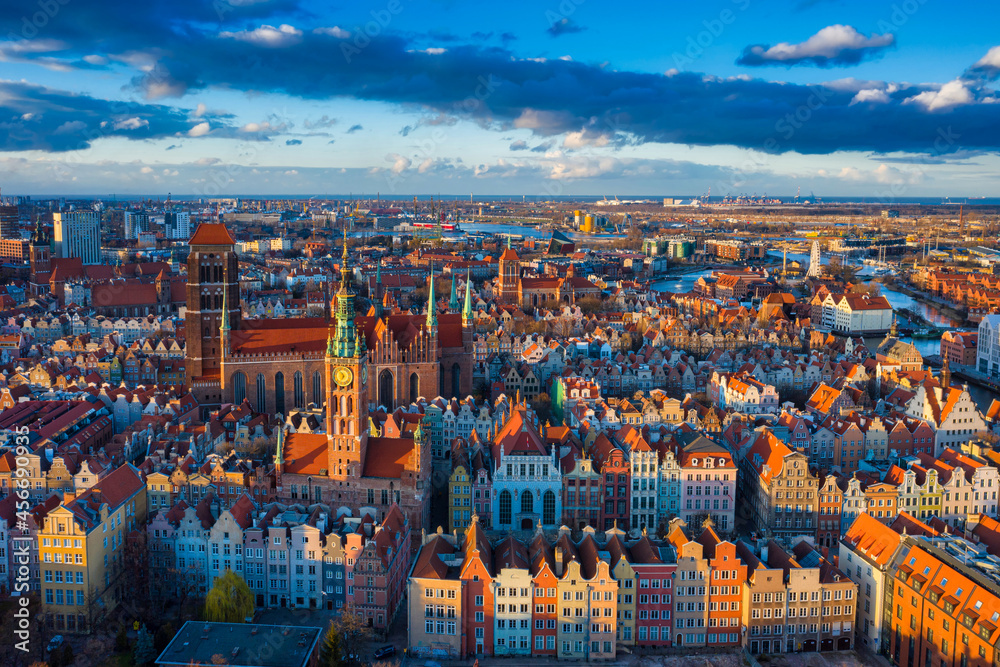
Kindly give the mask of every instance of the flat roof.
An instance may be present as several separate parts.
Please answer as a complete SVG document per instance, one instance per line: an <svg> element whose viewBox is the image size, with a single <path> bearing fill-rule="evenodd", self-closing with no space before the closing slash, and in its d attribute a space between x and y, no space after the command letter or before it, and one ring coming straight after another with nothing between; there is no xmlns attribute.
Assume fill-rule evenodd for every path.
<svg viewBox="0 0 1000 667"><path fill-rule="evenodd" d="M321 636L322 628L311 627L187 621L156 660L157 665L179 665L184 667L202 665L213 666L218 663L212 656L221 656L228 667L304 667L309 661Z"/></svg>

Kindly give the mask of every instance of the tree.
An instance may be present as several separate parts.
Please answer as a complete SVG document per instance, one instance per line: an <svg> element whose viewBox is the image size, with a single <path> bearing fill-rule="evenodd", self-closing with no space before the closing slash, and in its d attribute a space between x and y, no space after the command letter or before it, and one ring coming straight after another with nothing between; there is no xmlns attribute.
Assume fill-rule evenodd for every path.
<svg viewBox="0 0 1000 667"><path fill-rule="evenodd" d="M254 612L254 598L245 581L238 575L230 570L226 570L224 574L218 578L206 597L205 604L205 618L209 621L220 622L241 623Z"/></svg>
<svg viewBox="0 0 1000 667"><path fill-rule="evenodd" d="M133 657L136 665L144 665L149 663L156 659L157 655L152 636L147 630L144 625L139 630Z"/></svg>
<svg viewBox="0 0 1000 667"><path fill-rule="evenodd" d="M331 621L338 635L343 656L360 654L361 644L368 639L372 631L364 617L349 607L345 607L338 618Z"/></svg>
<svg viewBox="0 0 1000 667"><path fill-rule="evenodd" d="M62 664L67 667L73 664L75 657L71 644L69 642L65 642L62 654Z"/></svg>
<svg viewBox="0 0 1000 667"><path fill-rule="evenodd" d="M340 667L344 653L342 647L340 634L336 623L331 622L324 639L319 659L318 667Z"/></svg>
<svg viewBox="0 0 1000 667"><path fill-rule="evenodd" d="M550 419L552 414L551 407L552 405L550 395L542 391L536 398L536 400L531 403L532 407L540 422L544 423Z"/></svg>

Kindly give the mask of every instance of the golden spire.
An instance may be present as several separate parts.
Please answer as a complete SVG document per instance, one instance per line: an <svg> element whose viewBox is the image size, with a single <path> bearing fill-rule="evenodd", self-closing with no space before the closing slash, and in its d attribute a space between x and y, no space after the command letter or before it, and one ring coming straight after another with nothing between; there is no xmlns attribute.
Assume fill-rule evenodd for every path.
<svg viewBox="0 0 1000 667"><path fill-rule="evenodd" d="M344 233L343 248L341 262L341 284L339 293L344 294L348 293L348 281L350 272L348 266L347 231L345 227Z"/></svg>

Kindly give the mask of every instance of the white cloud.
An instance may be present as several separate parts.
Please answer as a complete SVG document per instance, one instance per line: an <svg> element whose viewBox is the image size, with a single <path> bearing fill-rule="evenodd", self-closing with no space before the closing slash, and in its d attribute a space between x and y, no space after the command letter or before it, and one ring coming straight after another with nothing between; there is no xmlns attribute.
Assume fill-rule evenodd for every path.
<svg viewBox="0 0 1000 667"><path fill-rule="evenodd" d="M267 48L280 48L298 43L301 39L302 31L288 24L282 24L276 28L269 25L264 25L254 30L234 32L223 31L219 37L243 41Z"/></svg>
<svg viewBox="0 0 1000 667"><path fill-rule="evenodd" d="M928 90L906 99L903 103L911 103L921 105L928 111L936 111L949 109L974 102L974 96L964 82L958 78L943 85L938 90Z"/></svg>
<svg viewBox="0 0 1000 667"><path fill-rule="evenodd" d="M209 122L203 122L196 125L189 130L187 134L191 137L200 137L205 135L209 133L211 128Z"/></svg>
<svg viewBox="0 0 1000 667"><path fill-rule="evenodd" d="M145 166L140 169L141 174L150 174L154 172L154 168L147 166Z"/></svg>
<svg viewBox="0 0 1000 667"><path fill-rule="evenodd" d="M852 105L868 102L873 103L886 104L890 102L890 98L886 91L877 89L863 89L858 91L850 103Z"/></svg>
<svg viewBox="0 0 1000 667"><path fill-rule="evenodd" d="M850 25L835 24L824 28L803 42L799 43L782 42L766 48L762 45L756 45L749 48L743 59L749 64L774 63L792 63L810 60L857 62L865 50L886 48L895 44L895 36L890 33L865 36Z"/></svg>
<svg viewBox="0 0 1000 667"><path fill-rule="evenodd" d="M973 68L996 69L1000 69L1000 46L995 46L989 50L985 56L975 63Z"/></svg>
<svg viewBox="0 0 1000 667"><path fill-rule="evenodd" d="M409 168L412 163L410 159L397 153L393 153L386 155L386 161L393 163L391 170L394 174L399 174Z"/></svg>
<svg viewBox="0 0 1000 667"><path fill-rule="evenodd" d="M350 37L351 33L337 26L327 27L316 28L313 32L316 34L321 34L331 36L340 39L346 39Z"/></svg>
<svg viewBox="0 0 1000 667"><path fill-rule="evenodd" d="M145 119L141 119L137 117L134 117L123 120L116 121L113 125L114 129L120 130L124 129L131 130L138 129L142 127L149 127L149 122Z"/></svg>

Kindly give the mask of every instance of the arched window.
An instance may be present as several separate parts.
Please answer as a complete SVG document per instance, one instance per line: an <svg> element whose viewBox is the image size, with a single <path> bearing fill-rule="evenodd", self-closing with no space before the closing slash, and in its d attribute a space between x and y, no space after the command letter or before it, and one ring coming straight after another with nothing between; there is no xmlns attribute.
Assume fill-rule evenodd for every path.
<svg viewBox="0 0 1000 667"><path fill-rule="evenodd" d="M263 374L259 373L256 379L256 385L257 403L255 407L258 412L267 412L266 393L266 382Z"/></svg>
<svg viewBox="0 0 1000 667"><path fill-rule="evenodd" d="M452 382L451 392L453 397L460 398L461 390L461 367L459 363L453 363L451 371L451 384Z"/></svg>
<svg viewBox="0 0 1000 667"><path fill-rule="evenodd" d="M550 525L555 524L556 504L556 498L554 492L551 490L547 490L543 495L543 515L542 520L543 524Z"/></svg>
<svg viewBox="0 0 1000 667"><path fill-rule="evenodd" d="M300 409L305 406L305 400L303 384L303 376L301 371L296 371L294 375L294 407Z"/></svg>
<svg viewBox="0 0 1000 667"><path fill-rule="evenodd" d="M410 403L415 403L419 397L419 378L416 372L411 374L409 384L409 399Z"/></svg>
<svg viewBox="0 0 1000 667"><path fill-rule="evenodd" d="M533 502L534 498L532 492L526 490L521 493L520 512L524 514L528 514L533 513Z"/></svg>
<svg viewBox="0 0 1000 667"><path fill-rule="evenodd" d="M379 373L378 380L378 401L379 405L385 408L387 412L391 412L394 408L395 392L395 380L391 370L385 369Z"/></svg>
<svg viewBox="0 0 1000 667"><path fill-rule="evenodd" d="M233 397L234 403L239 404L246 398L246 392L247 376L242 371L238 371L231 376L231 381L233 388Z"/></svg>
<svg viewBox="0 0 1000 667"><path fill-rule="evenodd" d="M320 371L315 371L313 375L312 385L312 398L314 403L318 406L322 405L323 401L323 393L322 376Z"/></svg>
<svg viewBox="0 0 1000 667"><path fill-rule="evenodd" d="M283 378L283 373L279 372L275 376L275 412L284 415L285 411L284 376Z"/></svg>
<svg viewBox="0 0 1000 667"><path fill-rule="evenodd" d="M505 490L500 493L498 504L498 525L508 525L511 523L512 515L512 498L510 492Z"/></svg>

